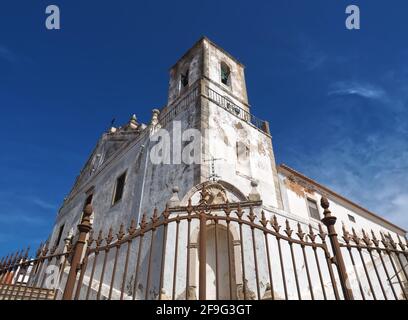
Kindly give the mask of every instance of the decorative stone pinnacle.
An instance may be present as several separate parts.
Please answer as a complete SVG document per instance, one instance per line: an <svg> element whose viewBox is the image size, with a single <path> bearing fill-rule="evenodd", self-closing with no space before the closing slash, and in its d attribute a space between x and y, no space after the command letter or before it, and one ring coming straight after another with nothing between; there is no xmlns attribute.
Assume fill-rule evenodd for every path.
<svg viewBox="0 0 408 320"><path fill-rule="evenodd" d="M179 192L179 188L176 186L175 185L172 189L173 194L172 196L167 203L168 207L172 208L177 207L180 205L180 201L178 193Z"/></svg>
<svg viewBox="0 0 408 320"><path fill-rule="evenodd" d="M253 180L252 179L251 184L252 188L250 193L248 197L249 201L260 201L261 199L261 197L257 189L258 183L257 181Z"/></svg>
<svg viewBox="0 0 408 320"><path fill-rule="evenodd" d="M74 234L74 230L75 229L71 228L68 233L67 237L69 240L73 238Z"/></svg>
<svg viewBox="0 0 408 320"><path fill-rule="evenodd" d="M159 119L158 119L160 112L158 109L153 109L152 112L153 113L150 125L150 131L152 136L156 131L160 129L161 127L159 123Z"/></svg>
<svg viewBox="0 0 408 320"><path fill-rule="evenodd" d="M132 129L137 129L138 127L137 118L135 114L133 114L131 118L129 123L129 127Z"/></svg>
<svg viewBox="0 0 408 320"><path fill-rule="evenodd" d="M152 112L152 118L151 123L152 125L156 125L158 122L158 117L160 113L161 112L157 109L153 109Z"/></svg>

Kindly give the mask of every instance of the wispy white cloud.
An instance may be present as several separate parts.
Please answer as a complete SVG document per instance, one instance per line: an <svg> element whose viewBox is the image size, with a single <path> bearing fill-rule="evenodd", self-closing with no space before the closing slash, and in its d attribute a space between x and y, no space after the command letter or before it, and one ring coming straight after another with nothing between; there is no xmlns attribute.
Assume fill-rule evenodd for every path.
<svg viewBox="0 0 408 320"><path fill-rule="evenodd" d="M328 56L325 52L321 50L316 46L314 44L308 37L302 36L299 40L299 51L297 55L299 60L304 66L308 71L313 71L322 67L328 60Z"/></svg>
<svg viewBox="0 0 408 320"><path fill-rule="evenodd" d="M307 70L312 71L317 69L323 66L326 62L328 58L327 57L323 52L317 52L319 51L314 52L310 51L305 51L307 52L304 52L302 57L301 60L304 64L305 65Z"/></svg>
<svg viewBox="0 0 408 320"><path fill-rule="evenodd" d="M40 198L36 197L29 197L28 199L34 204L43 209L49 210L53 210L56 209L56 206L53 204Z"/></svg>
<svg viewBox="0 0 408 320"><path fill-rule="evenodd" d="M16 62L17 58L15 54L8 48L6 46L0 45L0 59L4 60L8 62Z"/></svg>
<svg viewBox="0 0 408 320"><path fill-rule="evenodd" d="M49 223L46 219L46 218L37 214L29 213L13 212L9 211L6 213L1 213L0 216L0 223L13 225L18 223L27 225L36 226L45 225Z"/></svg>
<svg viewBox="0 0 408 320"><path fill-rule="evenodd" d="M37 207L48 211L57 209L57 206L53 203L45 199L27 192L23 194L19 192L7 190L8 191L0 191L0 204L4 207L14 207L14 203L24 204L24 207Z"/></svg>
<svg viewBox="0 0 408 320"><path fill-rule="evenodd" d="M331 85L329 90L328 95L352 95L359 96L364 98L373 99L377 99L382 100L387 98L386 92L382 88L375 86L371 84L351 81L343 81L341 82L337 82Z"/></svg>
<svg viewBox="0 0 408 320"><path fill-rule="evenodd" d="M379 119L375 126L361 130L361 121L351 121L349 110L341 111L345 108L339 107L334 113L329 113L327 121L336 128L324 139L327 143L312 157L304 157L296 160L295 166L308 175L383 217L408 230L408 141L407 137L408 129L408 91L405 86L408 77L400 73L398 81L388 81L387 86L361 81L337 82L330 86L330 95L340 96L353 95L376 101L376 108L371 109L369 114ZM337 104L343 106L350 101L344 101ZM359 104L349 104L351 109Z"/></svg>
<svg viewBox="0 0 408 320"><path fill-rule="evenodd" d="M365 141L357 142L350 139L340 139L325 148L312 160L306 160L299 164L311 177L315 178L340 193L395 223L408 229L408 192L404 186L408 186L408 143L400 140L394 141L390 138L380 139L376 141L367 139Z"/></svg>

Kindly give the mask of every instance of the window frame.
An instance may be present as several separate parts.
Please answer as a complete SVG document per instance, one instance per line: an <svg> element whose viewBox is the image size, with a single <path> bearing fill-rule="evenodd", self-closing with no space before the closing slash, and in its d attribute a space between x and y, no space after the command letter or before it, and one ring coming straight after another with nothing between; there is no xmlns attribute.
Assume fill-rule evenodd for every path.
<svg viewBox="0 0 408 320"><path fill-rule="evenodd" d="M225 86L231 89L232 85L232 70L230 66L225 61L221 61L220 64L220 83ZM223 80L223 68L224 66L228 68L229 73L228 74L227 83L224 83Z"/></svg>
<svg viewBox="0 0 408 320"><path fill-rule="evenodd" d="M178 78L178 93L181 94L190 87L190 68L188 65L188 67L181 70L184 70L180 72ZM183 83L183 77L186 76L187 80L187 82L185 86Z"/></svg>
<svg viewBox="0 0 408 320"><path fill-rule="evenodd" d="M308 197L306 197L305 200L308 212L309 217L314 220L320 222L322 218L321 215L319 208L318 203L315 199ZM314 203L316 206L316 207L319 217L318 219L312 216L312 215L310 210L309 201Z"/></svg>
<svg viewBox="0 0 408 320"><path fill-rule="evenodd" d="M63 224L59 226L58 236L57 236L55 244L56 247L59 246L60 243L62 238L63 232L65 227L65 223L63 223Z"/></svg>
<svg viewBox="0 0 408 320"><path fill-rule="evenodd" d="M122 201L125 190L125 188L127 180L127 171L129 170L126 170L119 175L118 175L115 181L112 198L111 204L111 208L112 207L116 205ZM119 199L115 201L118 188L118 183L119 179L123 176L124 176L124 178L122 190L120 199Z"/></svg>

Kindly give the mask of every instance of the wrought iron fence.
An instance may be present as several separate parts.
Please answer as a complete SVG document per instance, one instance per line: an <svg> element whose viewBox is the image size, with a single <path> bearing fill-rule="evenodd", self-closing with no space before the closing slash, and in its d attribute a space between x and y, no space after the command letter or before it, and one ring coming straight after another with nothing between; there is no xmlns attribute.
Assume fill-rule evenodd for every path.
<svg viewBox="0 0 408 320"><path fill-rule="evenodd" d="M56 247L50 248L48 244L41 244L33 259L29 259L29 247L23 254L23 250L13 255L8 256L1 260L0 267L0 300L45 300L56 299L58 287L61 291L62 280L60 276L69 265L68 258L71 252L72 246L68 245L63 253L56 253ZM47 279L50 271L54 276ZM46 283L50 281L53 283Z"/></svg>
<svg viewBox="0 0 408 320"><path fill-rule="evenodd" d="M343 225L343 235L344 243L340 245L344 253L345 260L348 260L349 272L351 280L350 285L354 293L355 298L364 300L371 299L375 300L380 299L388 300L391 299L408 299L408 257L407 244L402 242L401 238L398 237L399 243L395 242L391 235L380 234L380 241L372 230L370 235L364 230L361 231L361 237L358 236L356 230L352 228L352 234Z"/></svg>
<svg viewBox="0 0 408 320"><path fill-rule="evenodd" d="M314 285L319 286L322 297L340 298L326 242L326 235L321 227L316 235L312 227L305 234L299 223L297 227L296 237L288 221L282 233L276 215L268 221L263 211L258 218L254 211L254 202L213 206L190 206L173 210L168 208L159 216L156 211L148 224L144 216L137 230L134 221L125 234L123 224L116 235L110 230L104 238L100 232L95 240L92 235L88 241L88 247L76 286L74 299L197 299L276 299L276 287L282 287L281 299L289 299L288 278L293 277L298 299L315 297ZM300 275L296 265L295 246L302 252L302 262L305 266L304 274ZM300 281L303 275L308 282L309 293L302 293ZM319 271L320 284L312 283L311 269ZM271 262L272 240L276 243L277 254L275 263ZM286 269L285 257L291 259L290 268ZM279 270L272 270L272 266L280 265ZM305 255L312 252L313 261ZM170 230L173 239L167 238ZM331 288L326 290L328 282ZM119 266L118 261L124 262ZM213 279L206 279L210 275Z"/></svg>
<svg viewBox="0 0 408 320"><path fill-rule="evenodd" d="M291 225L289 221L262 211L261 202L246 202L209 205L202 201L194 206L189 202L187 207L167 208L160 214L155 210L149 219L144 214L139 225L132 221L127 229L122 224L115 233L112 228L104 235L102 231L94 234L89 220L93 210L90 205L86 207L79 229L79 237L75 244L68 244L62 252L56 253L55 248L49 249L47 244L41 247L34 259L28 259L28 251L19 253L2 260L0 267L0 299L62 299L129 300L150 299L161 300L184 299L260 299L264 300L291 299L407 299L407 243L399 239L399 244L384 235L378 241L374 234L370 239L365 231L361 239L354 230L352 235L344 229L343 242L339 241L335 229L336 218L331 215L327 200L323 198L324 218L318 226Z"/></svg>

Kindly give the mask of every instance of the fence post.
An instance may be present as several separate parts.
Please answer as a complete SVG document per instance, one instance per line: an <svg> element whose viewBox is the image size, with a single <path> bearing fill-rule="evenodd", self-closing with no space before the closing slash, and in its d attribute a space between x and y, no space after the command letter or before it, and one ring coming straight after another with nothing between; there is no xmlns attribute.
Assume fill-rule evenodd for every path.
<svg viewBox="0 0 408 320"><path fill-rule="evenodd" d="M352 291L349 287L349 281L345 265L337 235L336 231L334 226L337 220L335 216L331 215L331 211L329 209L329 202L327 198L323 196L321 199L321 205L324 210L324 217L322 220L323 224L327 227L331 245L333 252L333 262L336 264L339 275L340 280L343 293L345 300L354 300L353 296Z"/></svg>
<svg viewBox="0 0 408 320"><path fill-rule="evenodd" d="M207 243L206 236L206 214L204 208L200 212L199 217L200 215L200 219L199 242L199 248L200 252L199 257L199 300L206 300L206 241Z"/></svg>
<svg viewBox="0 0 408 320"><path fill-rule="evenodd" d="M73 256L70 269L62 299L65 300L72 300L73 293L75 285L77 273L79 269L85 244L86 244L86 238L91 229L90 216L92 215L93 209L91 204L88 204L85 208L83 213L82 222L78 225L79 235L78 241L76 243L73 252Z"/></svg>

